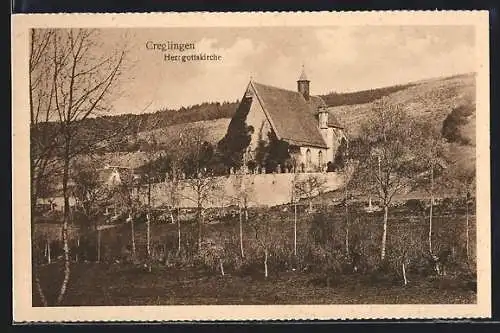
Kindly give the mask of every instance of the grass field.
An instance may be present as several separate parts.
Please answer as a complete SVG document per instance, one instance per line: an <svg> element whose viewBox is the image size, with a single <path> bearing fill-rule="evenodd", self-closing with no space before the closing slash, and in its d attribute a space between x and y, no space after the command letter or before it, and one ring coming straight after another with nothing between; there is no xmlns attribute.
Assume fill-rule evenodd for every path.
<svg viewBox="0 0 500 333"><path fill-rule="evenodd" d="M476 302L475 284L470 281L457 278L453 276L413 281L409 275L410 283L406 286L389 281L378 282L375 286L368 275L344 275L332 276L329 282L321 275L309 273L287 272L272 274L267 280L260 276L245 276L230 273L223 277L200 269L180 269L160 267L153 267L152 273L134 265L114 264L82 263L73 265L71 281L63 306L136 305L197 305L220 304L408 304L459 304ZM41 278L49 300L55 298L59 285L53 277L60 275L58 264L41 267ZM39 300L34 293L34 306L39 305Z"/></svg>
<svg viewBox="0 0 500 333"><path fill-rule="evenodd" d="M62 305L143 305L166 304L341 304L396 303L401 304L474 303L476 299L475 275L460 268L463 258L465 216L463 210L456 206L435 206L434 215L434 247L452 249L454 261L445 277L421 273L417 261L410 262L408 268L408 285L404 285L397 268L389 274L379 274L374 270L360 268L358 272L326 269L309 269L306 264L294 271L286 261L293 247L293 216L288 206L276 207L271 210L273 222L271 256L269 260L269 275L267 279L263 276L262 253L256 245L255 233L249 225L244 226L244 243L246 256L255 259L245 267L238 268L227 260L224 277L215 267L208 267L191 260L180 264L176 259L177 230L175 224L152 224L151 230L153 251L164 248L164 257L153 264L150 273L143 265L146 254L146 228L144 224L137 224L135 230L138 262L133 263L126 259L130 254L130 224L102 232L101 263L95 263L95 243L91 242L87 261L74 262L67 295ZM407 206L391 208L388 230L388 255L394 257L401 246L401 235L405 235L406 242L417 260L419 251L426 248L427 222L425 215L416 213ZM381 213L367 214L362 211L363 203L352 208L351 243L360 242L362 255L368 257L367 264L378 255L381 230ZM213 219L203 226L204 238L219 239L225 247L223 258L238 257L238 218L234 217L221 220ZM49 300L55 299L62 277L62 263L57 261L49 265L44 264L39 267L41 282ZM333 234L333 242L337 243L336 247L342 247L344 215L342 206L328 207L328 232ZM298 220L298 250L300 256L310 244L311 215L305 212L306 206L300 206ZM194 223L182 222L182 247L194 247L196 239ZM475 262L475 215L470 215L471 260ZM40 304L34 288L33 301L35 306ZM255 211L250 213L250 221L258 218ZM307 263L308 257L304 254L302 261ZM318 261L327 265L327 259Z"/></svg>

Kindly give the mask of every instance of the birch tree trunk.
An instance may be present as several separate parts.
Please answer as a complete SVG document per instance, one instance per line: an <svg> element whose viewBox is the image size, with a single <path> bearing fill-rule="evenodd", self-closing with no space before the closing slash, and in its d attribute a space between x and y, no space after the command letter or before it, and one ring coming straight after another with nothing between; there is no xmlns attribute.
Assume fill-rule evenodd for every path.
<svg viewBox="0 0 500 333"><path fill-rule="evenodd" d="M39 295L40 299L41 302L44 307L48 306L48 302L47 301L44 293L42 289L39 277L38 270L34 270L33 275L34 275L35 283L36 288Z"/></svg>
<svg viewBox="0 0 500 333"><path fill-rule="evenodd" d="M150 214L149 212L146 216L147 220L147 252L148 260L149 260L151 255L150 240Z"/></svg>
<svg viewBox="0 0 500 333"><path fill-rule="evenodd" d="M468 198L468 194L466 197L466 237L466 257L468 261L470 258L470 251L469 246L470 248L469 241L470 243L469 236L469 209Z"/></svg>
<svg viewBox="0 0 500 333"><path fill-rule="evenodd" d="M70 148L71 136L66 133L66 141L64 162L63 175L63 184L64 212L64 216L63 220L62 233L64 256L64 276L63 281L61 285L57 299L57 304L61 303L65 295L70 276L70 261L68 239L68 229L70 214L69 194L68 187L69 176L70 162Z"/></svg>
<svg viewBox="0 0 500 333"><path fill-rule="evenodd" d="M297 205L298 204L294 203L294 255L297 256Z"/></svg>
<svg viewBox="0 0 500 333"><path fill-rule="evenodd" d="M97 262L100 262L101 258L101 230L97 230Z"/></svg>
<svg viewBox="0 0 500 333"><path fill-rule="evenodd" d="M240 248L240 252L242 259L244 256L243 237L243 227L242 225L243 223L241 207L239 209L239 234Z"/></svg>
<svg viewBox="0 0 500 333"><path fill-rule="evenodd" d="M177 224L178 242L178 254L182 253L181 252L181 229L180 218L179 211L178 209L177 218Z"/></svg>
<svg viewBox="0 0 500 333"><path fill-rule="evenodd" d="M408 282L407 280L406 271L405 262L403 262L402 265L402 272L404 283L405 287L406 286Z"/></svg>
<svg viewBox="0 0 500 333"><path fill-rule="evenodd" d="M346 256L348 257L350 256L349 249L349 230L350 226L349 225L349 221L347 221L346 225L345 242L345 246Z"/></svg>
<svg viewBox="0 0 500 333"><path fill-rule="evenodd" d="M51 264L51 254L50 241L51 240L47 239L47 263L50 264Z"/></svg>
<svg viewBox="0 0 500 333"><path fill-rule="evenodd" d="M268 253L267 249L265 249L264 254L265 254L264 261L264 268L265 278L269 277L268 276Z"/></svg>
<svg viewBox="0 0 500 333"><path fill-rule="evenodd" d="M223 264L223 261L222 258L219 262L221 273L222 276L225 276Z"/></svg>
<svg viewBox="0 0 500 333"><path fill-rule="evenodd" d="M198 206L198 252L202 251L201 250L202 242L202 218L203 220L202 208L200 204Z"/></svg>
<svg viewBox="0 0 500 333"><path fill-rule="evenodd" d="M136 255L136 251L135 236L135 224L134 220L130 214L129 215L131 226L131 237L132 251L132 255L135 260Z"/></svg>
<svg viewBox="0 0 500 333"><path fill-rule="evenodd" d="M349 257L349 220L348 201L348 192L347 183L346 181L345 190L345 212L346 222L345 241L345 246L346 256Z"/></svg>
<svg viewBox="0 0 500 333"><path fill-rule="evenodd" d="M151 206L151 182L152 182L150 173L151 171L150 169L147 176L148 182L148 212L146 216L147 218L147 252L148 260L150 259L151 253L150 245L150 241L151 229L150 231L151 226L150 222Z"/></svg>
<svg viewBox="0 0 500 333"><path fill-rule="evenodd" d="M80 246L80 237L78 234L77 241L77 248L76 253L75 260L78 264L79 260Z"/></svg>
<svg viewBox="0 0 500 333"><path fill-rule="evenodd" d="M381 247L381 260L383 261L385 259L386 253L387 233L388 215L388 206L386 203L384 206L384 212L383 229Z"/></svg>
<svg viewBox="0 0 500 333"><path fill-rule="evenodd" d="M432 242L432 236L433 220L432 222L433 217L433 213L434 195L433 188L434 190L434 171L432 166L431 169L431 173L430 196L431 194L430 203L429 220L428 241L429 253L431 254L433 253Z"/></svg>

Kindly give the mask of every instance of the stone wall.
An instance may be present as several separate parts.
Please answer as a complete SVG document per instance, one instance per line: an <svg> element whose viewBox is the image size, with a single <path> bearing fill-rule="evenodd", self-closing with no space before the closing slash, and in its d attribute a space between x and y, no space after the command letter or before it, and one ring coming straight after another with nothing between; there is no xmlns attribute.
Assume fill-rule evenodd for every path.
<svg viewBox="0 0 500 333"><path fill-rule="evenodd" d="M336 190L342 187L345 181L345 174L333 172L327 173L321 173L287 173L231 175L218 177L214 177L204 183L207 195L204 203L204 207L222 207L232 205L236 205L244 192L247 197L249 206L274 206L289 203L291 200L294 181L296 182L305 180L309 177L317 177L323 181L322 191L326 192ZM152 185L152 204L154 207L163 206L170 206L175 198L172 194L177 193L178 206L183 207L196 207L197 193L193 188L194 180L180 180L177 191L172 191L172 182L157 183ZM143 187L139 192L139 198L143 203L147 203L147 188Z"/></svg>

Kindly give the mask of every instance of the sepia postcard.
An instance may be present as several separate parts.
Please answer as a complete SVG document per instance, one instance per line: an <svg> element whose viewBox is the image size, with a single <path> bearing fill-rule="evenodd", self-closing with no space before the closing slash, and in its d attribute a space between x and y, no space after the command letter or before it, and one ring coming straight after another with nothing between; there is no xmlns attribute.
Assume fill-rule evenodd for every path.
<svg viewBox="0 0 500 333"><path fill-rule="evenodd" d="M14 15L12 19L13 145L13 321L19 322L276 320L417 318L486 318L491 317L489 97L489 44L487 11L290 12L121 14L60 14Z"/></svg>

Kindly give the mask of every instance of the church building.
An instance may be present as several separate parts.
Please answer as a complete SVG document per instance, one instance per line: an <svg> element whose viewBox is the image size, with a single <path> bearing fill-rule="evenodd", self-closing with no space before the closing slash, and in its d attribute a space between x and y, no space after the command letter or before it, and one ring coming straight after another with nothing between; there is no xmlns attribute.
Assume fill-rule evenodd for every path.
<svg viewBox="0 0 500 333"><path fill-rule="evenodd" d="M310 82L303 68L297 83L297 92L255 82L251 79L247 87L235 117L241 118L245 116L245 124L252 127L251 141L245 154L245 160L255 159L255 152L260 140L268 141L269 132L273 133L278 140L283 140L289 144L289 153L296 166L299 170L309 172L326 170L327 162L333 162L336 153L342 141L347 140L342 126L329 112L324 100L318 96L310 95Z"/></svg>

